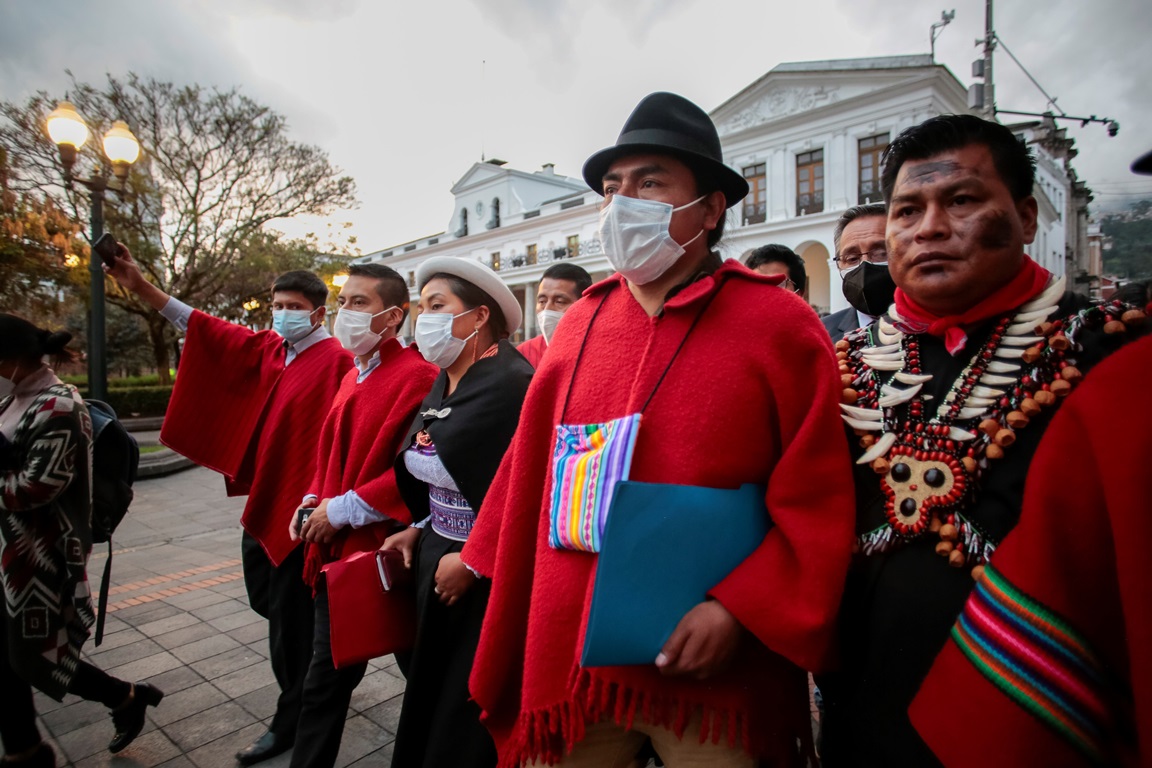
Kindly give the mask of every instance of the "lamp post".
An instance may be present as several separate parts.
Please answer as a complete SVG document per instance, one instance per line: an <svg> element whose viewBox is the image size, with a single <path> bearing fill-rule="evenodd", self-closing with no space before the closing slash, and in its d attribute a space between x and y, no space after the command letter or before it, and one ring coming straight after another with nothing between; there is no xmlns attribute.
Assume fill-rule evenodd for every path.
<svg viewBox="0 0 1152 768"><path fill-rule="evenodd" d="M129 166L139 157L140 145L124 121L115 121L103 139L104 152L111 162L114 180L95 173L88 179L74 177L72 171L80 149L87 140L90 131L70 102L62 101L48 117L46 123L48 134L58 147L66 187L70 189L77 183L89 190L90 210L90 240L94 245L103 234L103 206L106 191L123 192L129 171ZM105 309L104 276L99 257L93 251L90 261L90 314L88 348L88 384L90 397L103 400L107 398L107 363L105 351Z"/></svg>

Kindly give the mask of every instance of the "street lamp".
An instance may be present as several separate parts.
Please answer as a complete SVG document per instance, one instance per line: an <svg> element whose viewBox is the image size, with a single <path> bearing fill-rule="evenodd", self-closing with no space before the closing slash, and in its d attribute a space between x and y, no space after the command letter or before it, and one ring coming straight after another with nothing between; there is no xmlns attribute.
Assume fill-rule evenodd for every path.
<svg viewBox="0 0 1152 768"><path fill-rule="evenodd" d="M66 187L70 189L77 183L89 190L90 206L90 240L94 245L103 234L103 205L106 190L123 193L129 172L129 166L137 160L140 150L139 144L124 121L116 121L103 138L103 148L112 165L114 181L96 173L88 179L74 177L72 171L80 149L87 140L90 131L72 104L63 100L48 117L46 123L47 133L58 147ZM107 399L107 364L105 352L105 309L104 276L100 260L94 252L90 261L90 296L91 302L88 345L88 380L90 397L102 400Z"/></svg>

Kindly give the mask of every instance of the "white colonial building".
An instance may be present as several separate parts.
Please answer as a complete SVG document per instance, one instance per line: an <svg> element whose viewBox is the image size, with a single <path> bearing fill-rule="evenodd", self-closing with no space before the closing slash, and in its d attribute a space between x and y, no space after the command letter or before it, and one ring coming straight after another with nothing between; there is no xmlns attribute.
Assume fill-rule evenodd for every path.
<svg viewBox="0 0 1152 768"><path fill-rule="evenodd" d="M433 256L446 255L475 259L499 272L524 306L524 327L518 336L525 339L535 335L535 293L543 272L554 260L571 259L588 269L596 279L612 272L600 248L597 232L599 197L581 180L556 174L551 164L533 174L509 168L500 159L475 163L451 189L455 201L448 228L443 232L365 255L356 261L385 263L408 279L415 307L416 292L415 271L422 261Z"/></svg>
<svg viewBox="0 0 1152 768"><path fill-rule="evenodd" d="M725 162L743 174L752 189L745 201L730 211L722 247L725 256L738 257L747 250L768 243L783 243L803 257L809 275L809 301L821 313L845 308L833 255L833 228L838 217L853 204L880 201L879 160L889 141L902 130L935 115L968 112L965 88L948 69L924 55L780 64L711 112L720 134ZM497 269L522 302L525 310L524 339L535 335L534 296L542 273L555 259L573 260L598 278L612 272L597 238L599 196L578 179L558 175L550 164L531 174L509 168L500 160L476 163L451 189L455 201L446 231L368 254L359 260L385 263L407 277L415 295L414 275L419 262L435 254L471 258ZM1051 271L1062 274L1086 228L1087 194L1066 163L1075 153L1065 136L1040 123L1011 127L1037 150L1039 171L1036 192L1040 207L1040 232L1031 254Z"/></svg>

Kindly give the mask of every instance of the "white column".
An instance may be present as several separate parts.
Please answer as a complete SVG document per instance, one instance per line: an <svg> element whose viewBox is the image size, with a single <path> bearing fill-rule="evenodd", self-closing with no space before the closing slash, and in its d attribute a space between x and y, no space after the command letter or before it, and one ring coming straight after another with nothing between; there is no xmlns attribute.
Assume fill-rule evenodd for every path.
<svg viewBox="0 0 1152 768"><path fill-rule="evenodd" d="M535 335L536 328L535 303L537 288L537 284L534 282L524 283L523 313L524 317L523 322L523 339L527 340Z"/></svg>
<svg viewBox="0 0 1152 768"><path fill-rule="evenodd" d="M850 190L851 178L855 175L850 172L852 160L849 154L845 131L837 131L831 138L825 156L825 211L846 209L849 205L849 200L856 197Z"/></svg>
<svg viewBox="0 0 1152 768"><path fill-rule="evenodd" d="M794 179L790 173L786 160L788 153L782 149L774 149L767 162L768 183L769 221L780 221L789 218L789 206L794 203L792 197L789 193L789 184L794 183Z"/></svg>

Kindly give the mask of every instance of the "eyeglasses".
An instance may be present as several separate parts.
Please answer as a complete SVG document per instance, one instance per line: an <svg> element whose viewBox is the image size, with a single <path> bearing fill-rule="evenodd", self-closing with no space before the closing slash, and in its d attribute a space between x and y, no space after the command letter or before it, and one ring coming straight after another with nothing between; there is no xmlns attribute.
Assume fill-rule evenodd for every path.
<svg viewBox="0 0 1152 768"><path fill-rule="evenodd" d="M778 284L777 288L778 287L782 288L790 292L799 293L796 285L790 278L786 278L783 282Z"/></svg>
<svg viewBox="0 0 1152 768"><path fill-rule="evenodd" d="M888 259L887 249L882 247L867 252L863 252L853 250L845 252L834 258L834 260L841 271L852 268L864 261L876 264L887 263Z"/></svg>

